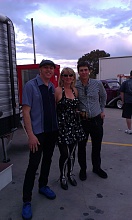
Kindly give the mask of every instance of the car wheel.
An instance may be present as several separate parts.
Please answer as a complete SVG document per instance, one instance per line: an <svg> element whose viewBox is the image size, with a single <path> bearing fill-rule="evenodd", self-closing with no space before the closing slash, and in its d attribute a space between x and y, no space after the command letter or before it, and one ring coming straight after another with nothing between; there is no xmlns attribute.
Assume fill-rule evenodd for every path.
<svg viewBox="0 0 132 220"><path fill-rule="evenodd" d="M121 98L120 100L119 98L116 103L116 107L119 109L121 109L123 105L122 102Z"/></svg>

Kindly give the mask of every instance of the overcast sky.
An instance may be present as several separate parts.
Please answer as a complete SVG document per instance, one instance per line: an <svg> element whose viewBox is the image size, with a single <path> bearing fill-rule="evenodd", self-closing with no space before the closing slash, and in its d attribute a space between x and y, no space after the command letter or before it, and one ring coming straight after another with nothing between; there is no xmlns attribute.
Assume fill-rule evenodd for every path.
<svg viewBox="0 0 132 220"><path fill-rule="evenodd" d="M66 66L76 67L77 60L85 54L97 49L107 51L105 52L110 53L111 57L116 56L132 56L132 0L37 0L39 1L31 0L0 0L0 14L4 15L10 18L14 24L16 40L17 64L30 64L34 62L33 46L32 39L32 33L31 18L33 18L35 43L36 57L36 62L38 63L43 59L51 59L56 63L61 65L61 67Z"/></svg>

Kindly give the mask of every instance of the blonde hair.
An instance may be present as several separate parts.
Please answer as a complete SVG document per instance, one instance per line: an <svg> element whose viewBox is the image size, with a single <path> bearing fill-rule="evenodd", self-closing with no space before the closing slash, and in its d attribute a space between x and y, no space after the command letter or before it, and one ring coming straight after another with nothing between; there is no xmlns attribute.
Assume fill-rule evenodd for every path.
<svg viewBox="0 0 132 220"><path fill-rule="evenodd" d="M64 85L64 83L62 79L64 73L67 72L70 74L73 74L74 79L72 83L71 82L71 87L74 87L76 82L76 75L73 69L69 67L64 67L66 68L63 68L60 74L59 81L58 82L60 87L63 87Z"/></svg>

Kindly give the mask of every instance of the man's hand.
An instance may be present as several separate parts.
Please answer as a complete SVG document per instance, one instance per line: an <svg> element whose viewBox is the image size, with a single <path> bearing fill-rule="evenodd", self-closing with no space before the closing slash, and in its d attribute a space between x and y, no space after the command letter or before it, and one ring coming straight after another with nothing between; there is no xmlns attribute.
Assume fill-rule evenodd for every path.
<svg viewBox="0 0 132 220"><path fill-rule="evenodd" d="M29 145L30 150L34 153L36 152L34 151L38 151L38 145L40 145L40 144L37 138L33 133L32 136L31 134L28 138L30 139L28 139Z"/></svg>
<svg viewBox="0 0 132 220"><path fill-rule="evenodd" d="M105 117L105 113L103 112L101 112L101 118L104 119Z"/></svg>

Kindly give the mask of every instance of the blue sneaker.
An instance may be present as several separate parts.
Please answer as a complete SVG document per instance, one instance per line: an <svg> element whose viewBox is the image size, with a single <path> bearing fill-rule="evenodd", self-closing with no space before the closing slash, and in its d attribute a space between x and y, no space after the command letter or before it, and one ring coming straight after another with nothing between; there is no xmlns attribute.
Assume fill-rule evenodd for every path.
<svg viewBox="0 0 132 220"><path fill-rule="evenodd" d="M25 220L31 220L32 219L32 215L31 204L30 202L27 202L23 204L22 213L22 218Z"/></svg>
<svg viewBox="0 0 132 220"><path fill-rule="evenodd" d="M49 199L55 199L56 198L56 194L47 186L45 186L41 188L40 187L39 192L40 194L44 195Z"/></svg>

